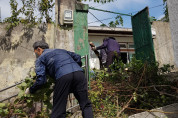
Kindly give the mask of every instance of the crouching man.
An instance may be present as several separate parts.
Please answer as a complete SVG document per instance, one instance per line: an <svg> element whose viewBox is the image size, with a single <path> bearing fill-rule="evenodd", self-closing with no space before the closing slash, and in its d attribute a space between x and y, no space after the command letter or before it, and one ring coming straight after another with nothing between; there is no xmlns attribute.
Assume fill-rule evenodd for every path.
<svg viewBox="0 0 178 118"><path fill-rule="evenodd" d="M46 73L48 73L51 77L55 79L55 83L53 101L53 107L52 111L51 118L65 118L66 116L66 108L67 100L69 93L74 93L74 95L78 101L80 105L80 107L82 111L82 116L85 118L93 118L92 107L91 103L88 97L87 85L87 81L84 74L83 70L81 68L82 64L81 60L81 56L72 52L67 51L62 49L47 49L49 48L48 44L43 41L38 41L33 44L34 51L37 57L36 63L35 65L36 67L35 72L36 70L37 79L33 86L29 88L27 88L26 93L30 93L32 94L36 92L39 89L47 82L46 77Z"/></svg>

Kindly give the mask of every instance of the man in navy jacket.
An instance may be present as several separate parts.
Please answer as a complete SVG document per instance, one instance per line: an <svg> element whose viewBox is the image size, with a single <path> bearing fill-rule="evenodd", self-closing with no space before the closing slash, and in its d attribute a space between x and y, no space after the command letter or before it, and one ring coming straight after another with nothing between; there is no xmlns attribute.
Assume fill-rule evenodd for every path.
<svg viewBox="0 0 178 118"><path fill-rule="evenodd" d="M48 75L55 79L55 84L53 100L53 106L51 118L65 118L66 116L66 110L67 98L69 93L74 93L74 95L78 101L80 105L81 111L82 109L82 114L84 118L93 118L92 108L90 100L88 98L87 85L87 81L84 74L83 70L81 68L82 64L81 60L81 56L72 52L67 51L62 49L47 49L49 48L48 44L43 41L36 41L33 46L35 54L36 54L37 58L35 66L36 66L35 71L36 71L37 79L33 86L26 90L26 93L30 93L32 94L36 92L39 89L47 82L46 78L46 74L50 74Z"/></svg>

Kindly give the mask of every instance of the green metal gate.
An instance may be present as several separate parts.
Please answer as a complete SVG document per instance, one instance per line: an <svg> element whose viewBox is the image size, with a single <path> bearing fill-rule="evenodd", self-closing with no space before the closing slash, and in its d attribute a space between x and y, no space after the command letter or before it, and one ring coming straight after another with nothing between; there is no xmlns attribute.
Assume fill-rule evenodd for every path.
<svg viewBox="0 0 178 118"><path fill-rule="evenodd" d="M75 52L83 56L85 56L87 54L88 56L89 52L88 36L88 24L87 20L88 10L88 5L78 3L77 5L76 3L76 11L74 13L74 34L75 48Z"/></svg>
<svg viewBox="0 0 178 118"><path fill-rule="evenodd" d="M75 51L76 53L82 55L80 56L85 56L85 57L82 61L84 65L88 67L85 70L86 75L88 79L88 84L90 88L90 76L89 63L88 65L89 61L89 51L88 34L88 23L87 19L88 11L89 6L85 4L79 3L78 2L75 6L74 17L74 35L75 47Z"/></svg>
<svg viewBox="0 0 178 118"><path fill-rule="evenodd" d="M151 62L155 62L155 57L153 43L152 37L151 28L149 17L149 11L147 6L146 8L136 14L137 15L132 16L132 24L133 34L135 49L136 58L140 60Z"/></svg>

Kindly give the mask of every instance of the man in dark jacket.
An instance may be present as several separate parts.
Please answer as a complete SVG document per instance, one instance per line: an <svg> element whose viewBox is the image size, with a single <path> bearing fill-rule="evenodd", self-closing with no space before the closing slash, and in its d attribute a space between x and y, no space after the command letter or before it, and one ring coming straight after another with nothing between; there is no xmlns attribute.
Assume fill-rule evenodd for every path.
<svg viewBox="0 0 178 118"><path fill-rule="evenodd" d="M107 52L106 67L109 68L109 64L110 66L113 62L115 58L116 59L118 60L120 53L120 47L119 43L114 39L116 38L110 37L108 38L103 39L103 44L100 46L92 48L93 50L97 50L106 49L107 51Z"/></svg>
<svg viewBox="0 0 178 118"><path fill-rule="evenodd" d="M100 54L102 64L102 68L104 68L106 66L107 54L106 49L101 49L99 54Z"/></svg>
<svg viewBox="0 0 178 118"><path fill-rule="evenodd" d="M81 56L72 52L67 51L62 49L47 49L49 48L48 44L43 41L38 41L33 44L34 51L37 57L38 57L36 61L36 65L35 72L36 70L37 79L33 86L26 90L26 93L30 93L32 94L36 92L42 86L46 83L46 74L48 73L51 77L55 79L55 83L53 101L53 106L51 118L65 118L66 116L66 107L68 94L72 92L78 101L80 105L81 111L82 109L82 114L84 118L93 118L92 108L90 100L88 98L87 85L87 81L84 74L83 70L81 68L82 64L81 60Z"/></svg>

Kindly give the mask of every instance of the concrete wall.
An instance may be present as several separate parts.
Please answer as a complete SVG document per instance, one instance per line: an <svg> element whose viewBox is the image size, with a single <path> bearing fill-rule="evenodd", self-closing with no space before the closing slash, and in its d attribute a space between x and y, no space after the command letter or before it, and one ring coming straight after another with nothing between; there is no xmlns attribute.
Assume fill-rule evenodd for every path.
<svg viewBox="0 0 178 118"><path fill-rule="evenodd" d="M69 27L69 26L64 25L63 21L64 17L64 11L67 10L74 10L75 8L75 3L74 5L75 0L55 0L55 18L56 24L59 24L59 26L55 27L55 32L54 47L57 48L65 49L71 51L75 52L74 45L74 30L72 26Z"/></svg>
<svg viewBox="0 0 178 118"><path fill-rule="evenodd" d="M175 61L177 67L178 69L178 38L177 40L178 36L178 0L169 0L167 1L168 7L169 17L170 23L171 33L173 44L174 53Z"/></svg>
<svg viewBox="0 0 178 118"><path fill-rule="evenodd" d="M149 112L147 111L135 114L128 117L129 118L177 118L177 112L176 114L178 107L178 103L174 103L176 104L173 104L165 106L158 108L150 110L154 112Z"/></svg>
<svg viewBox="0 0 178 118"><path fill-rule="evenodd" d="M0 24L0 73L0 78L1 80L0 85L0 89L11 86L12 85L21 80L25 79L25 78L32 67L34 67L35 57L32 46L35 41L40 40L44 40L49 44L50 48L54 48L54 25L48 24L49 25L43 24L38 26L34 28L25 29L24 30L22 25L20 25L14 28L11 32L7 32L6 28L5 30L6 25L4 24ZM0 93L0 100L7 97L7 96L12 95L17 92L15 89L10 89L8 92L8 90L2 93Z"/></svg>
<svg viewBox="0 0 178 118"><path fill-rule="evenodd" d="M66 30L58 28L55 30L56 34L55 37L57 37L53 40L55 40L54 45L55 48L65 49L69 51L75 52L74 41L74 30L73 29L69 30Z"/></svg>
<svg viewBox="0 0 178 118"><path fill-rule="evenodd" d="M76 51L75 46L76 41L73 41L77 38L74 38L74 29L76 29L75 24L73 25L67 26L63 24L63 15L64 10L69 9L75 11L75 3L74 5L75 0L59 0L55 0L56 2L55 6L56 13L55 11L56 24L58 24L59 25L49 24L42 24L33 28L30 28L24 29L24 26L20 25L16 27L11 31L7 32L6 28L5 30L6 24L0 24L0 57L1 55L0 62L0 80L1 78L0 86L0 90L6 87L8 87L14 84L14 83L24 79L27 75L30 69L30 68L34 67L35 57L32 46L34 42L40 40L44 40L49 44L50 48L56 48L65 49L69 51L75 52ZM0 93L0 100L17 92L15 89L2 93ZM88 43L88 34L84 39L80 39L81 42L87 41L87 45ZM86 48L86 42L84 46L84 47L80 49L80 51L84 49L88 51L88 48ZM87 13L86 11L85 16L86 23L87 25ZM82 28L84 24L79 23ZM85 28L85 32L87 33L89 31ZM79 34L75 34L76 37Z"/></svg>
<svg viewBox="0 0 178 118"><path fill-rule="evenodd" d="M156 61L158 61L161 67L164 64L176 65L175 64L173 49L173 44L171 38L171 34L169 24L168 22L154 21L152 25L152 28L155 29L156 35L156 36L153 40L155 53Z"/></svg>
<svg viewBox="0 0 178 118"><path fill-rule="evenodd" d="M8 87L24 79L27 75L30 70L30 69L34 67L35 59L35 53L34 55L32 46L34 42L40 40L44 40L49 44L50 48L59 48L66 49L70 51L74 51L74 46L73 35L69 35L74 31L72 30L65 30L58 28L54 27L56 26L52 24L42 24L33 28L25 29L24 29L22 25L20 25L14 28L11 32L7 32L6 28L6 24L0 24L0 82L0 90L6 87ZM2 92L0 94L0 100L7 97L8 96L13 95L18 92L16 89L9 89L8 91Z"/></svg>

